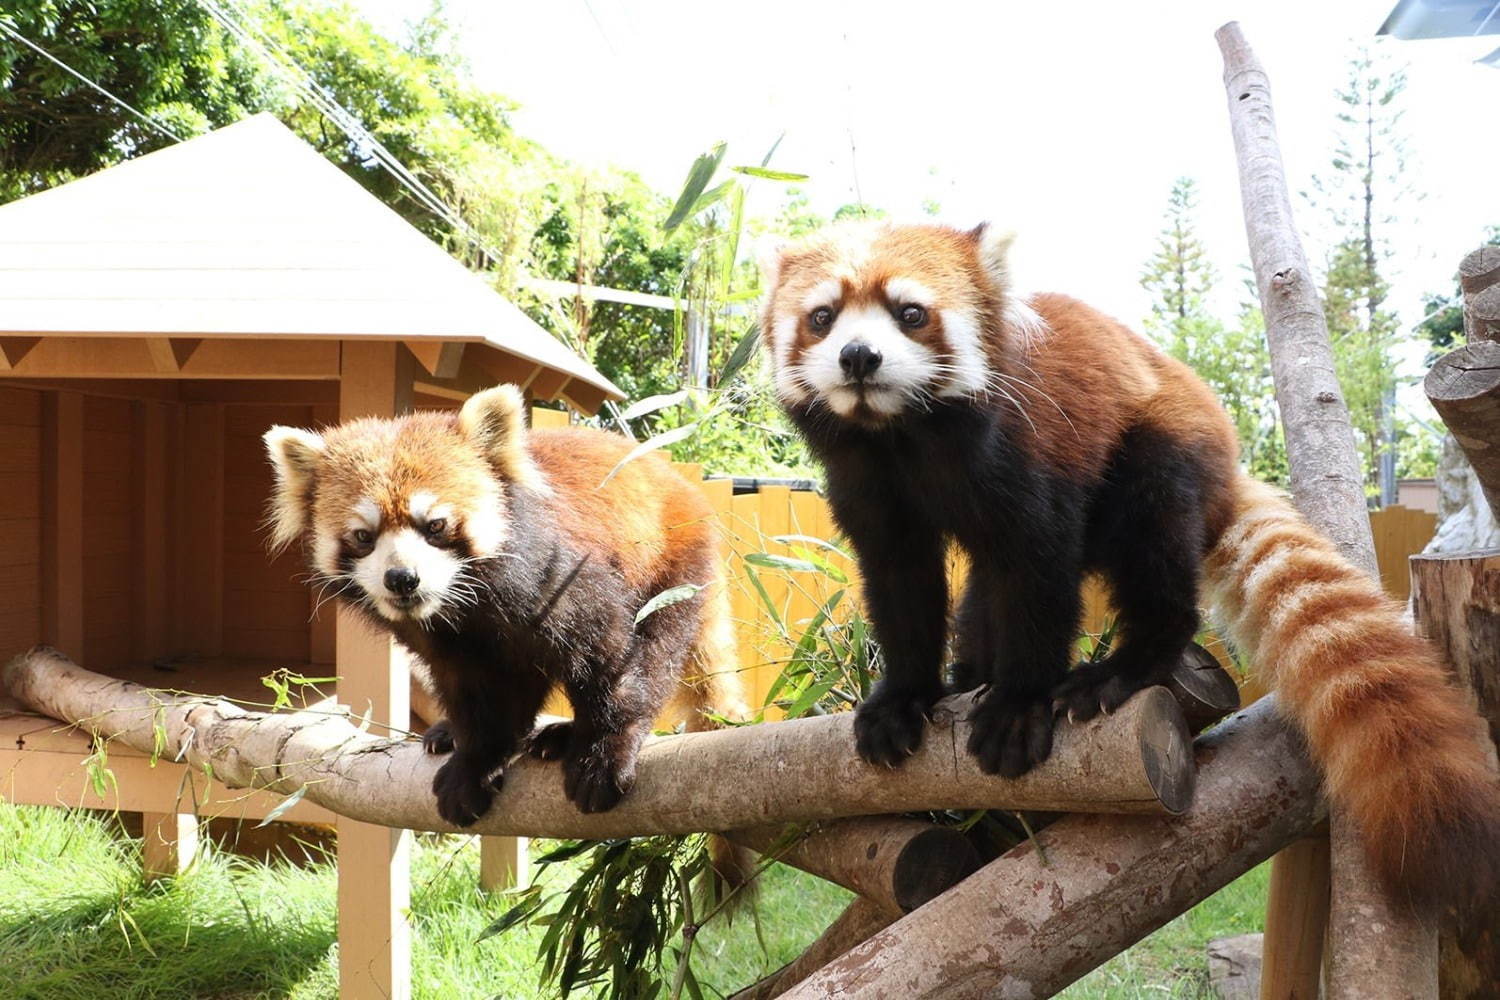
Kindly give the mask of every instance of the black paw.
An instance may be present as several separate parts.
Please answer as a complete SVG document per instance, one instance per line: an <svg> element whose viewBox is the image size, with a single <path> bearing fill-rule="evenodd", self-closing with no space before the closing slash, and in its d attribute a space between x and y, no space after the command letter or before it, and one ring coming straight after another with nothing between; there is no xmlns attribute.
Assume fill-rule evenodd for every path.
<svg viewBox="0 0 1500 1000"><path fill-rule="evenodd" d="M894 767L919 749L932 706L937 700L938 693L922 694L891 688L882 682L875 687L870 696L857 707L854 724L857 752L866 762Z"/></svg>
<svg viewBox="0 0 1500 1000"><path fill-rule="evenodd" d="M1094 663L1081 664L1069 672L1067 676L1053 691L1054 709L1060 714L1064 714L1073 722L1087 722L1101 712L1107 715L1117 710L1135 693L1150 685L1150 679L1121 673L1112 666L1108 659Z"/></svg>
<svg viewBox="0 0 1500 1000"><path fill-rule="evenodd" d="M561 759L565 755L573 730L573 723L569 721L550 723L533 732L527 741L527 751L530 756L545 761Z"/></svg>
<svg viewBox="0 0 1500 1000"><path fill-rule="evenodd" d="M968 717L972 727L967 749L976 758L983 772L1009 778L1019 777L1044 761L1051 754L1054 719L1051 697L1045 694L1038 696L1020 696L993 691L979 700Z"/></svg>
<svg viewBox="0 0 1500 1000"><path fill-rule="evenodd" d="M452 751L456 744L448 722L446 719L435 722L428 726L421 736L422 747L425 753L436 755L446 754Z"/></svg>
<svg viewBox="0 0 1500 1000"><path fill-rule="evenodd" d="M436 798L439 815L446 821L460 827L472 825L489 809L494 793L503 785L503 770L499 768L487 769L476 767L459 755L449 759L436 773L432 787Z"/></svg>
<svg viewBox="0 0 1500 1000"><path fill-rule="evenodd" d="M635 782L635 760L616 761L606 748L594 744L577 753L569 753L564 763L565 793L582 813L594 813L607 811L617 805Z"/></svg>

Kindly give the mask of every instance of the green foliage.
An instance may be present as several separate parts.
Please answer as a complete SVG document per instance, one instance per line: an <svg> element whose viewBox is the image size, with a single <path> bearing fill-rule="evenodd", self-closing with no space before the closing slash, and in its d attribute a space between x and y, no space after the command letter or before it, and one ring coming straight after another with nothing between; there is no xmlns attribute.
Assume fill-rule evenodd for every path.
<svg viewBox="0 0 1500 1000"><path fill-rule="evenodd" d="M1285 483L1287 474L1284 444L1277 418L1269 356L1260 309L1245 305L1234 323L1227 324L1211 314L1209 303L1217 278L1196 230L1196 189L1191 177L1175 181L1168 200L1166 223L1159 236L1157 248L1143 272L1140 283L1152 296L1151 312L1145 327L1170 355L1189 365L1213 390L1234 421L1240 442L1241 458L1251 474L1264 481Z"/></svg>
<svg viewBox="0 0 1500 1000"><path fill-rule="evenodd" d="M1424 360L1424 367L1430 367L1442 355L1459 347L1463 332L1462 293L1456 282L1451 293L1428 292L1423 298L1423 303L1425 319L1417 325L1416 331L1430 342L1431 347ZM1500 223L1487 226L1482 246L1500 246Z"/></svg>
<svg viewBox="0 0 1500 1000"><path fill-rule="evenodd" d="M1336 93L1338 105L1334 152L1328 170L1314 178L1312 200L1326 212L1333 236L1325 265L1323 301L1339 379L1350 412L1365 474L1367 491L1373 496L1380 492L1380 459L1398 433L1424 434L1419 426L1404 426L1392 412L1396 381L1395 349L1408 338L1395 313L1385 305L1390 285L1385 271L1393 253L1385 233L1397 220L1394 207L1414 199L1405 170L1405 140L1400 124L1402 113L1400 99L1406 87L1406 74L1369 49L1361 49L1350 59L1348 79Z"/></svg>

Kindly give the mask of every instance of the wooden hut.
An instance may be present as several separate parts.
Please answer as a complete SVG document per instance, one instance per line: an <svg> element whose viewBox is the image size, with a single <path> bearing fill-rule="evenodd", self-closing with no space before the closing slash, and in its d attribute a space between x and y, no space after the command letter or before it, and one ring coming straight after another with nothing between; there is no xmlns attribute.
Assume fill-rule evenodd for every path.
<svg viewBox="0 0 1500 1000"><path fill-rule="evenodd" d="M297 553L269 560L258 525L271 483L259 436L272 423L307 425L451 404L503 380L589 413L619 392L608 380L271 117L261 115L0 208L0 649L3 657L48 642L94 669L167 687L267 700L260 678L275 666L338 677L337 699L378 722L406 719L406 666L389 641L313 604ZM194 831L192 814L265 816L274 800L220 789L200 775L185 787L181 771L120 752L108 761L116 783L98 796L88 779L86 736L0 706L0 795L12 802L113 807L147 813L147 866L171 867L173 851ZM340 928L343 996L403 995L406 980L407 833L339 820ZM330 815L300 804L285 816L334 821Z"/></svg>

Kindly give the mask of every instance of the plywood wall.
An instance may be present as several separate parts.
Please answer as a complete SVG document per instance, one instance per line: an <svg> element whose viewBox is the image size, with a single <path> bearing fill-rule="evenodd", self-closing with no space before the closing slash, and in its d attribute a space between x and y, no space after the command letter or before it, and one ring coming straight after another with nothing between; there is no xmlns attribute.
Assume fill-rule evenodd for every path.
<svg viewBox="0 0 1500 1000"><path fill-rule="evenodd" d="M40 555L42 527L41 516L41 461L42 415L40 391L0 388L0 478L0 660L42 640Z"/></svg>
<svg viewBox="0 0 1500 1000"><path fill-rule="evenodd" d="M132 507L132 404L127 400L86 395L83 405L83 534L84 664L114 664L131 659L132 588L135 584Z"/></svg>
<svg viewBox="0 0 1500 1000"><path fill-rule="evenodd" d="M238 405L226 407L224 447L224 505L223 547L224 573L223 645L224 656L302 663L309 659L309 589L303 578L305 571L301 552L295 548L273 559L266 552L262 521L272 486L272 475L260 437L273 423L307 427L315 421L310 406Z"/></svg>

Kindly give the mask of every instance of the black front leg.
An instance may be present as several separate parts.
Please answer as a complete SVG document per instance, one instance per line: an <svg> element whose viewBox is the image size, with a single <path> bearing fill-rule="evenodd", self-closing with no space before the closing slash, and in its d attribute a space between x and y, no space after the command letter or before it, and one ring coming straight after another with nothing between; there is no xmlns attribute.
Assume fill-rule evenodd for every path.
<svg viewBox="0 0 1500 1000"><path fill-rule="evenodd" d="M960 662L970 676L982 676L990 688L980 697L969 718L973 726L968 746L986 772L1016 778L1045 760L1051 751L1053 731L1053 689L1067 673L1081 610L1081 570L1076 557L1053 553L1053 559L1037 559L1025 569L1000 570L977 559L959 617L957 639Z"/></svg>
<svg viewBox="0 0 1500 1000"><path fill-rule="evenodd" d="M912 513L894 505L878 507L866 500L857 516L840 519L858 554L865 607L871 618L884 662L884 676L858 707L855 722L856 747L862 759L893 767L918 749L933 704L942 696L941 663L947 620L947 586L943 536Z"/></svg>
<svg viewBox="0 0 1500 1000"><path fill-rule="evenodd" d="M504 766L530 732L546 695L547 684L518 682L508 686L497 683L502 676L515 682L517 676L492 668L487 672L471 671L454 672L441 680L442 698L446 712L446 740L452 747L452 754L437 772L432 785L441 818L458 826L470 826L486 812L503 781Z"/></svg>

